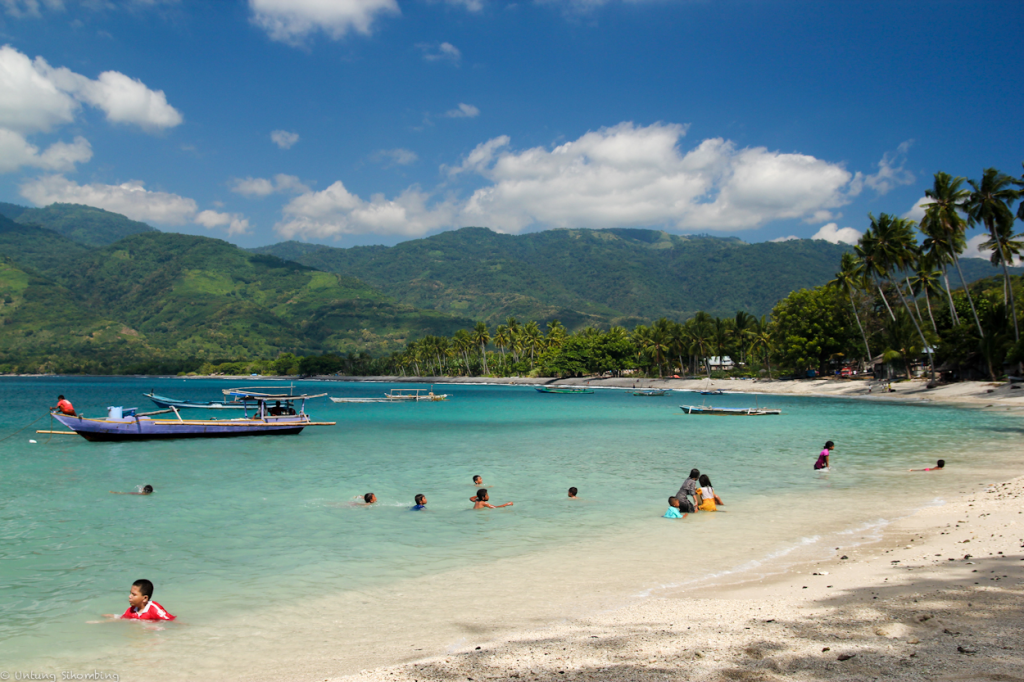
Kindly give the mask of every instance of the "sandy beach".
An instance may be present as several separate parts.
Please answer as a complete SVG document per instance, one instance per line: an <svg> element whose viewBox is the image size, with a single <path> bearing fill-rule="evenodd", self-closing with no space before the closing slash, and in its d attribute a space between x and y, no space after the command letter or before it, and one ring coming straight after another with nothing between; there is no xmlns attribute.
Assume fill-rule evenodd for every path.
<svg viewBox="0 0 1024 682"><path fill-rule="evenodd" d="M987 486L941 506L927 507L892 524L876 539L851 536L850 547L837 546L832 559L794 566L781 574L749 582L711 584L671 592L623 609L594 615L494 642L482 641L461 651L399 666L380 668L337 679L352 681L527 679L531 680L871 680L1024 680L1024 510L1023 477ZM713 562L713 548L694 559ZM919 475L948 476L945 472Z"/></svg>
<svg viewBox="0 0 1024 682"><path fill-rule="evenodd" d="M947 384L929 389L925 379L895 382L889 382L861 379L840 379L832 378L787 380L715 379L711 380L592 377L588 378L560 379L553 377L356 377L339 377L315 377L323 381L366 381L445 385L477 384L512 385L557 385L620 389L647 388L694 391L719 389L731 393L819 397L858 398L887 401L944 403L983 408L1024 408L1024 384L972 381ZM884 390L891 385L893 392Z"/></svg>

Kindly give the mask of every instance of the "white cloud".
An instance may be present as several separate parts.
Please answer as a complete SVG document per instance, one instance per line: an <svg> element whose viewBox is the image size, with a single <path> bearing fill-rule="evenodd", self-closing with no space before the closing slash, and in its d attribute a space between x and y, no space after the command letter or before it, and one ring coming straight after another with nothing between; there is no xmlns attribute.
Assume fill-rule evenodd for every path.
<svg viewBox="0 0 1024 682"><path fill-rule="evenodd" d="M378 16L389 14L401 14L396 0L248 0L252 15L251 20L267 32L271 39L297 46L302 45L308 36L320 29L335 41L351 31L367 34L371 33L371 25Z"/></svg>
<svg viewBox="0 0 1024 682"><path fill-rule="evenodd" d="M285 220L275 226L275 230L284 237L326 238L349 234L383 234L416 237L452 225L455 218L455 208L447 201L428 207L429 195L412 186L394 199L387 199L381 194L373 195L368 202L349 192L341 182L337 181L321 192L309 192L294 199L283 208Z"/></svg>
<svg viewBox="0 0 1024 682"><path fill-rule="evenodd" d="M920 222L923 218L928 204L932 203L933 200L927 197L923 196L915 202L914 206L902 215L903 218L913 220Z"/></svg>
<svg viewBox="0 0 1024 682"><path fill-rule="evenodd" d="M776 219L807 217L847 203L853 175L840 166L805 155L773 152L761 147L736 150L734 143L718 138L708 139L683 155L677 145L687 128L676 124L653 124L645 128L626 123L592 132L550 150L539 147L520 152L498 151L506 146L507 138L496 138L475 149L457 171L472 169L493 183L476 191L464 206L463 217L467 224L487 225L503 231L517 232L530 225L595 227L667 225L686 230L750 229Z"/></svg>
<svg viewBox="0 0 1024 682"><path fill-rule="evenodd" d="M455 118L472 118L476 117L480 114L480 110L476 107L472 105L463 103L459 103L457 108L444 113L446 117Z"/></svg>
<svg viewBox="0 0 1024 682"><path fill-rule="evenodd" d="M880 195L884 195L897 186L910 184L914 182L915 176L904 168L907 158L907 152L913 141L909 140L900 144L894 153L886 152L878 164L878 173L864 176L864 183Z"/></svg>
<svg viewBox="0 0 1024 682"><path fill-rule="evenodd" d="M61 0L0 0L0 6L10 15L17 18L26 17L37 17L41 16L41 8L57 11L65 9Z"/></svg>
<svg viewBox="0 0 1024 682"><path fill-rule="evenodd" d="M117 185L109 185L98 183L80 185L60 175L49 175L27 181L20 186L20 195L38 206L44 206L54 203L71 203L88 205L124 215L135 220L172 225L179 225L191 222L209 228L226 228L229 235L245 233L249 227L248 220L239 214L218 213L210 210L200 212L194 200L171 193L147 190L142 181L131 181Z"/></svg>
<svg viewBox="0 0 1024 682"><path fill-rule="evenodd" d="M246 234L249 230L249 221L240 214L231 214L218 212L210 210L204 210L196 215L193 221L197 224L201 225L209 229L227 227L227 235L233 235Z"/></svg>
<svg viewBox="0 0 1024 682"><path fill-rule="evenodd" d="M769 240L769 242L774 243L778 243L791 241L801 239L793 234L788 236L784 236Z"/></svg>
<svg viewBox="0 0 1024 682"><path fill-rule="evenodd" d="M92 152L89 142L83 137L76 137L72 143L56 142L40 155L36 146L27 141L26 135L50 132L56 127L73 122L83 103L104 111L109 122L134 124L151 131L178 125L183 121L180 113L168 104L164 92L150 90L142 82L115 71L103 72L96 81L64 68L53 68L41 56L31 60L24 54L9 46L0 47L0 144L3 148L0 172L11 172L25 165L55 171L71 171L75 164L91 160Z"/></svg>
<svg viewBox="0 0 1024 682"><path fill-rule="evenodd" d="M261 178L248 177L234 180L232 191L250 197L264 197L276 193L290 193L299 194L311 191L298 177L284 174L276 174L272 180Z"/></svg>
<svg viewBox="0 0 1024 682"><path fill-rule="evenodd" d="M76 137L72 143L56 142L40 154L38 148L30 143L19 133L9 130L0 128L0 173L12 172L24 166L34 167L52 171L74 171L75 164L89 161L92 156L92 150L88 141L82 137Z"/></svg>
<svg viewBox="0 0 1024 682"><path fill-rule="evenodd" d="M839 228L836 223L828 223L820 228L811 238L816 239L824 240L834 244L841 244L856 245L863 233L851 227L847 227Z"/></svg>
<svg viewBox="0 0 1024 682"><path fill-rule="evenodd" d="M418 157L413 151L401 148L386 150L380 150L371 155L371 160L378 163L384 163L389 166L398 165L409 165L417 161Z"/></svg>
<svg viewBox="0 0 1024 682"><path fill-rule="evenodd" d="M762 147L742 148L721 138L706 139L690 150L679 149L687 126L658 123L643 127L628 122L591 132L559 146L514 150L508 136L496 137L477 146L457 166L440 168L453 183L469 174L485 183L462 200L449 184L443 185L450 194L440 199L414 186L392 200L377 194L367 201L353 194L339 181L322 192L307 192L287 204L277 230L286 237L320 238L364 232L416 236L429 231L465 225L481 225L512 234L528 227L592 227L658 226L687 231L752 229L778 219L819 220L830 217L859 190L860 177L839 165L806 155L771 151ZM850 233L833 226L834 233L822 228L819 237L849 238Z"/></svg>
<svg viewBox="0 0 1024 682"><path fill-rule="evenodd" d="M438 43L419 43L415 46L422 51L424 60L429 61L447 61L453 64L458 65L461 59L461 53L459 49L450 43L446 42Z"/></svg>
<svg viewBox="0 0 1024 682"><path fill-rule="evenodd" d="M297 143L301 137L296 133L283 130L274 130L270 136L272 142L282 149L288 150Z"/></svg>

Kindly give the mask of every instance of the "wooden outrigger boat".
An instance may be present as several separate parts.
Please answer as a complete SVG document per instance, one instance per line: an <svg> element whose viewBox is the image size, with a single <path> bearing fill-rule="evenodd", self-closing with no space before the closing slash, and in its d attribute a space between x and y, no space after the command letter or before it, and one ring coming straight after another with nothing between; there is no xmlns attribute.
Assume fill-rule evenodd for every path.
<svg viewBox="0 0 1024 682"><path fill-rule="evenodd" d="M160 408L168 409L173 406L177 409L195 408L196 409L233 409L237 410L245 408L245 403L237 401L202 401L180 400L154 394L154 393L142 394L151 400ZM250 404L255 408L255 403Z"/></svg>
<svg viewBox="0 0 1024 682"><path fill-rule="evenodd" d="M205 437L226 437L299 434L306 426L333 426L336 422L314 422L305 411L306 400L327 395L290 395L246 392L242 389L232 389L233 397L243 403L245 414L242 418L222 419L183 419L175 406L153 413L136 413L135 408L110 407L106 419L100 419L66 415L56 411L51 412L55 419L79 435L90 441L114 441ZM275 414L275 409L267 404L279 401L285 402L294 401L300 402L300 408L296 414ZM174 412L176 419L152 419L154 415ZM251 418L248 413L250 407L254 410Z"/></svg>
<svg viewBox="0 0 1024 682"><path fill-rule="evenodd" d="M670 391L667 389L650 389L648 390L639 390L632 393L633 396L646 397L658 397L667 395Z"/></svg>
<svg viewBox="0 0 1024 682"><path fill-rule="evenodd" d="M541 393L560 394L593 394L595 390L581 387L553 386L546 386L544 387L536 387L535 390Z"/></svg>
<svg viewBox="0 0 1024 682"><path fill-rule="evenodd" d="M396 403L419 402L436 402L447 401L448 394L435 394L432 390L420 389L392 389L382 397L376 398L359 398L331 397L330 400L335 403Z"/></svg>
<svg viewBox="0 0 1024 682"><path fill-rule="evenodd" d="M756 416L777 415L781 414L781 410L755 407L756 408L728 408L705 406L683 405L679 407L687 414L694 415L742 416Z"/></svg>

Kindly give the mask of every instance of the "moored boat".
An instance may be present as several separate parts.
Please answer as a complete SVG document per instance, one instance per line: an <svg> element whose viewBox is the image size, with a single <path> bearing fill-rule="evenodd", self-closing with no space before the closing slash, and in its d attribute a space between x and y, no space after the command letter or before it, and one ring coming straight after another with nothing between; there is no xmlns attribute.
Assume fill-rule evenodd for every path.
<svg viewBox="0 0 1024 682"><path fill-rule="evenodd" d="M595 390L581 387L555 386L545 386L543 387L536 387L536 391L543 393L560 394L593 394Z"/></svg>
<svg viewBox="0 0 1024 682"><path fill-rule="evenodd" d="M632 393L633 396L644 397L658 397L667 395L669 391L668 389L650 389L648 390L639 390Z"/></svg>
<svg viewBox="0 0 1024 682"><path fill-rule="evenodd" d="M244 403L236 401L196 401L175 399L164 396L157 395L153 393L143 394L158 406L166 409L172 407L179 409L193 408L198 409L242 409L245 407ZM250 406L255 407L254 402Z"/></svg>
<svg viewBox="0 0 1024 682"><path fill-rule="evenodd" d="M680 407L685 414L698 415L737 416L756 416L777 415L781 415L781 410L755 407L753 408L729 408L706 406L681 405Z"/></svg>
<svg viewBox="0 0 1024 682"><path fill-rule="evenodd" d="M153 413L136 413L135 409L124 410L119 407L109 408L107 417L102 419L68 415L53 411L53 418L89 441L113 441L204 437L226 437L299 434L306 426L333 426L336 422L314 422L305 411L306 400L327 395L285 395L263 394L256 395L239 392L236 396L243 404L245 417L228 419L183 419L175 406ZM274 406L268 407L268 402L297 401L302 405L296 414L284 414ZM176 419L165 418L153 419L155 415L173 412ZM254 411L251 417L248 413L249 407Z"/></svg>

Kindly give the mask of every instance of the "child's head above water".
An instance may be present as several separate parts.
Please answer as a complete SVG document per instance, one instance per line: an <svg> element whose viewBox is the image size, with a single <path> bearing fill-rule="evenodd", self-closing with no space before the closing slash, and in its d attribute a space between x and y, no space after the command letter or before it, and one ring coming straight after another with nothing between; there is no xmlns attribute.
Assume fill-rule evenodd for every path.
<svg viewBox="0 0 1024 682"><path fill-rule="evenodd" d="M478 485L482 484L482 477L479 475L474 475L473 478L473 483L474 485Z"/></svg>
<svg viewBox="0 0 1024 682"><path fill-rule="evenodd" d="M699 482L702 487L711 487L711 483L710 478L705 474L699 475Z"/></svg>
<svg viewBox="0 0 1024 682"><path fill-rule="evenodd" d="M154 492L154 489L152 485L147 484L143 487L141 492L144 494L150 494Z"/></svg>
<svg viewBox="0 0 1024 682"><path fill-rule="evenodd" d="M478 501L488 501L488 493L487 489L480 488L477 492L476 497Z"/></svg>
<svg viewBox="0 0 1024 682"><path fill-rule="evenodd" d="M939 459L937 462L935 469L936 468L940 469L944 468L945 462L943 459Z"/></svg>
<svg viewBox="0 0 1024 682"><path fill-rule="evenodd" d="M570 487L568 490L568 497L573 499L576 498L576 497L578 493L578 489L575 487Z"/></svg>
<svg viewBox="0 0 1024 682"><path fill-rule="evenodd" d="M367 504L374 504L377 500L375 494L370 492L363 495L364 502Z"/></svg>
<svg viewBox="0 0 1024 682"><path fill-rule="evenodd" d="M668 498L668 503L670 507L672 507L679 508L680 506L679 500L675 497L673 496Z"/></svg>
<svg viewBox="0 0 1024 682"><path fill-rule="evenodd" d="M698 479L700 475L699 469L695 468L693 469L692 469L690 473L689 478L694 479Z"/></svg>
<svg viewBox="0 0 1024 682"><path fill-rule="evenodd" d="M143 608L151 598L153 593L154 588L152 582L146 579L138 579L132 585L129 597L129 602L131 606L137 609Z"/></svg>
<svg viewBox="0 0 1024 682"><path fill-rule="evenodd" d="M426 504L427 500L424 494L417 494L414 499L416 505L422 505Z"/></svg>

